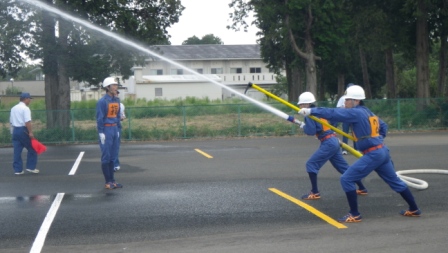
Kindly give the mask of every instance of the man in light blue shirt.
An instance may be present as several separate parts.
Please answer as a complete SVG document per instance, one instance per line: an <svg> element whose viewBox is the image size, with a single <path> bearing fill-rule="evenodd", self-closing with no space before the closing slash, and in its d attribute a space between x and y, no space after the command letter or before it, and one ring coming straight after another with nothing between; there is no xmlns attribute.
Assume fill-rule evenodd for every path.
<svg viewBox="0 0 448 253"><path fill-rule="evenodd" d="M39 173L39 169L36 169L37 161L37 153L33 148L31 144L31 139L34 138L31 121L31 112L28 106L30 103L32 98L29 93L22 93L20 97L20 102L15 106L11 109L10 120L13 148L14 148L13 167L15 175L20 175L24 174L23 168L23 164L21 154L24 148L26 148L28 152L27 154L26 171L33 173Z"/></svg>

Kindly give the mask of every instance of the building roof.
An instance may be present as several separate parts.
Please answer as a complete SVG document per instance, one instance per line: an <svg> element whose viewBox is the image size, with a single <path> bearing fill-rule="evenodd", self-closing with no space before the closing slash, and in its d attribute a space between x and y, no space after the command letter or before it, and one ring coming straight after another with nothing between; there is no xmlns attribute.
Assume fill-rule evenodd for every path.
<svg viewBox="0 0 448 253"><path fill-rule="evenodd" d="M197 76L195 75L150 75L146 76L146 75L142 76L143 81L146 83L175 83L179 82L184 83L189 83L210 82L211 79L212 80L218 82L222 81L220 77L216 75L211 74L213 75L208 74L208 75Z"/></svg>
<svg viewBox="0 0 448 253"><path fill-rule="evenodd" d="M152 50L156 53L173 60L216 60L239 59L261 59L260 50L260 45L256 44L246 45L229 45L209 44L201 45L158 45L153 47Z"/></svg>

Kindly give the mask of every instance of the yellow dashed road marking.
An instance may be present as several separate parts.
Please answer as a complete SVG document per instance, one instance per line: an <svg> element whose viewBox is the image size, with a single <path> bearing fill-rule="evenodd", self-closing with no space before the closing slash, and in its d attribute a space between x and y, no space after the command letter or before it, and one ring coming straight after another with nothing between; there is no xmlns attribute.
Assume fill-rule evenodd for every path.
<svg viewBox="0 0 448 253"><path fill-rule="evenodd" d="M212 158L214 157L204 152L199 149L195 149L195 151L199 153L208 158Z"/></svg>

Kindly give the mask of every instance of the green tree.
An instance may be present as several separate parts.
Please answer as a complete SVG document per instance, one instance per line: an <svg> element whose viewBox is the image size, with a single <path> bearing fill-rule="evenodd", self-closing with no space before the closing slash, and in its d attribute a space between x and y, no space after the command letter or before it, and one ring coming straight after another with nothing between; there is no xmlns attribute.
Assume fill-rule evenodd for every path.
<svg viewBox="0 0 448 253"><path fill-rule="evenodd" d="M69 80L85 81L96 85L112 73L118 73L125 78L132 74L131 67L137 64L142 64L145 56L135 50L130 49L111 38L86 29L70 20L15 1L2 1L1 15L0 20L6 20L5 28L8 32L4 37L8 39L18 37L17 41L12 44L19 45L18 41L30 41L28 48L20 48L21 52L28 54L32 59L42 58L42 67L45 77L46 108L50 111L68 111L70 107L70 91ZM134 0L112 1L105 5L101 1L51 0L44 0L48 5L102 27L130 40L136 40L146 45L169 44L167 28L177 22L183 9L179 0ZM47 117L47 127L69 127L69 115L49 113ZM14 55L6 57L7 61L1 63L11 66L8 71L12 73L15 67L14 63L25 60L14 50ZM19 17L22 13L27 19ZM15 15L11 10L17 10ZM15 28L20 26L24 29Z"/></svg>
<svg viewBox="0 0 448 253"><path fill-rule="evenodd" d="M379 31L375 34L381 34L378 38L381 43L398 52L402 52L404 57L409 61L415 62L415 78L414 85L415 96L419 98L428 98L435 95L432 91L432 75L434 75L431 64L430 53L439 40L446 43L447 37L447 26L448 20L447 11L448 3L444 0L412 0L402 1L398 0L386 2L378 0L374 1L358 1L363 3L377 6L385 13L386 26L380 26ZM442 46L439 56L439 65L438 88L442 95L445 86L446 74L446 46ZM423 103L419 106L422 108L428 104L429 100L420 99ZM389 95L390 93L390 82L388 79ZM389 53L389 58L394 54Z"/></svg>
<svg viewBox="0 0 448 253"><path fill-rule="evenodd" d="M24 65L23 63L25 58L33 58L34 54L38 49L38 46L34 42L31 30L34 28L30 23L33 19L28 15L29 11L26 5L20 2L13 4L11 0L0 1L0 28L2 31L0 34L0 76L4 78L7 77L14 77L17 73Z"/></svg>
<svg viewBox="0 0 448 253"><path fill-rule="evenodd" d="M424 98L432 95L429 54L435 42L440 41L438 81L438 91L444 93L446 85L447 65L448 11L447 0L398 0L388 1L374 0L370 1L354 0L339 1L329 0L319 0L315 1L303 0L232 0L230 5L235 10L229 15L233 20L232 28L236 30L249 25L256 25L260 30L260 42L263 59L274 69L285 67L287 75L289 99L292 99L291 92L302 89L302 83L306 83L306 89L318 95L320 99L328 91L334 92L335 88L340 95L347 80L364 85L368 98L381 97L382 86L386 85L388 97L395 97L399 92L396 77L398 69L393 57L398 53L403 53L407 62L414 63L416 67L415 90L417 97ZM244 21L251 11L257 19L250 24ZM332 84L338 79L337 88ZM298 57L290 57L293 52ZM301 81L303 75L306 80Z"/></svg>
<svg viewBox="0 0 448 253"><path fill-rule="evenodd" d="M229 6L233 8L233 13L230 13L233 23L227 28L237 30L245 29L250 25L256 25L260 30L257 35L261 37L259 40L261 51L261 56L266 63L268 68L272 69L277 75L284 69L286 73L288 101L296 101L298 96L305 88L303 84L304 65L304 61L293 52L292 46L289 38L288 31L285 26L285 16L286 7L283 0L268 1L264 0L255 1L233 0ZM257 18L250 24L246 23L246 19L252 11Z"/></svg>
<svg viewBox="0 0 448 253"><path fill-rule="evenodd" d="M434 25L433 33L434 37L433 39L436 50L431 50L438 52L438 62L437 85L436 96L448 96L447 82L448 68L448 5L448 1L440 0L434 2L433 8L434 10L432 15L431 15Z"/></svg>
<svg viewBox="0 0 448 253"><path fill-rule="evenodd" d="M224 44L220 38L211 34L206 34L208 35L204 35L200 40L197 36L193 36L189 38L182 43L182 45L190 45L209 44Z"/></svg>
<svg viewBox="0 0 448 253"><path fill-rule="evenodd" d="M347 48L348 34L351 25L349 13L343 2L338 1L276 0L253 0L249 1L239 0L233 0L230 6L234 8L234 12L230 15L234 22L231 28L236 30L249 25L256 25L261 31L257 34L261 36L260 42L263 59L267 62L269 67L277 70L285 68L288 82L288 100L296 100L299 93L305 90L310 91L322 98L326 92L321 78L320 83L321 88L318 90L318 64L325 61L321 66L326 66L327 72L331 74L336 73L335 69L336 63L340 66L344 65L341 61L346 59L350 54L346 52ZM244 20L252 10L257 18L252 24L247 24ZM339 58L335 55L345 55Z"/></svg>
<svg viewBox="0 0 448 253"><path fill-rule="evenodd" d="M287 81L286 77L281 75L277 75L276 77L276 81L277 83L271 87L269 91L273 94L279 97L284 96L282 95L287 94ZM268 95L267 97L268 101L270 98Z"/></svg>
<svg viewBox="0 0 448 253"><path fill-rule="evenodd" d="M183 42L182 41L182 45L195 45L202 44L201 38L200 40L197 36L193 36L189 38Z"/></svg>
<svg viewBox="0 0 448 253"><path fill-rule="evenodd" d="M40 70L40 66L35 64L27 64L29 65L24 65L17 73L14 79L17 81L22 80L28 80L28 81L32 80L36 80L36 72L38 73Z"/></svg>

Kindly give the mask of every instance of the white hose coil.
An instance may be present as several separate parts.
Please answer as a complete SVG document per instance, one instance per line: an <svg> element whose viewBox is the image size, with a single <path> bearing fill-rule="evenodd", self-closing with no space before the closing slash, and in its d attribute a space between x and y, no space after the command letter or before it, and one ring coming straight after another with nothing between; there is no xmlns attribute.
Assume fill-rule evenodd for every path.
<svg viewBox="0 0 448 253"><path fill-rule="evenodd" d="M402 175L407 174L444 174L448 175L448 170L436 169L415 169L413 170L407 170L397 171L396 173L401 180L405 182L408 186L416 189L421 190L427 189L429 185L426 181L419 179L411 177L405 176Z"/></svg>

